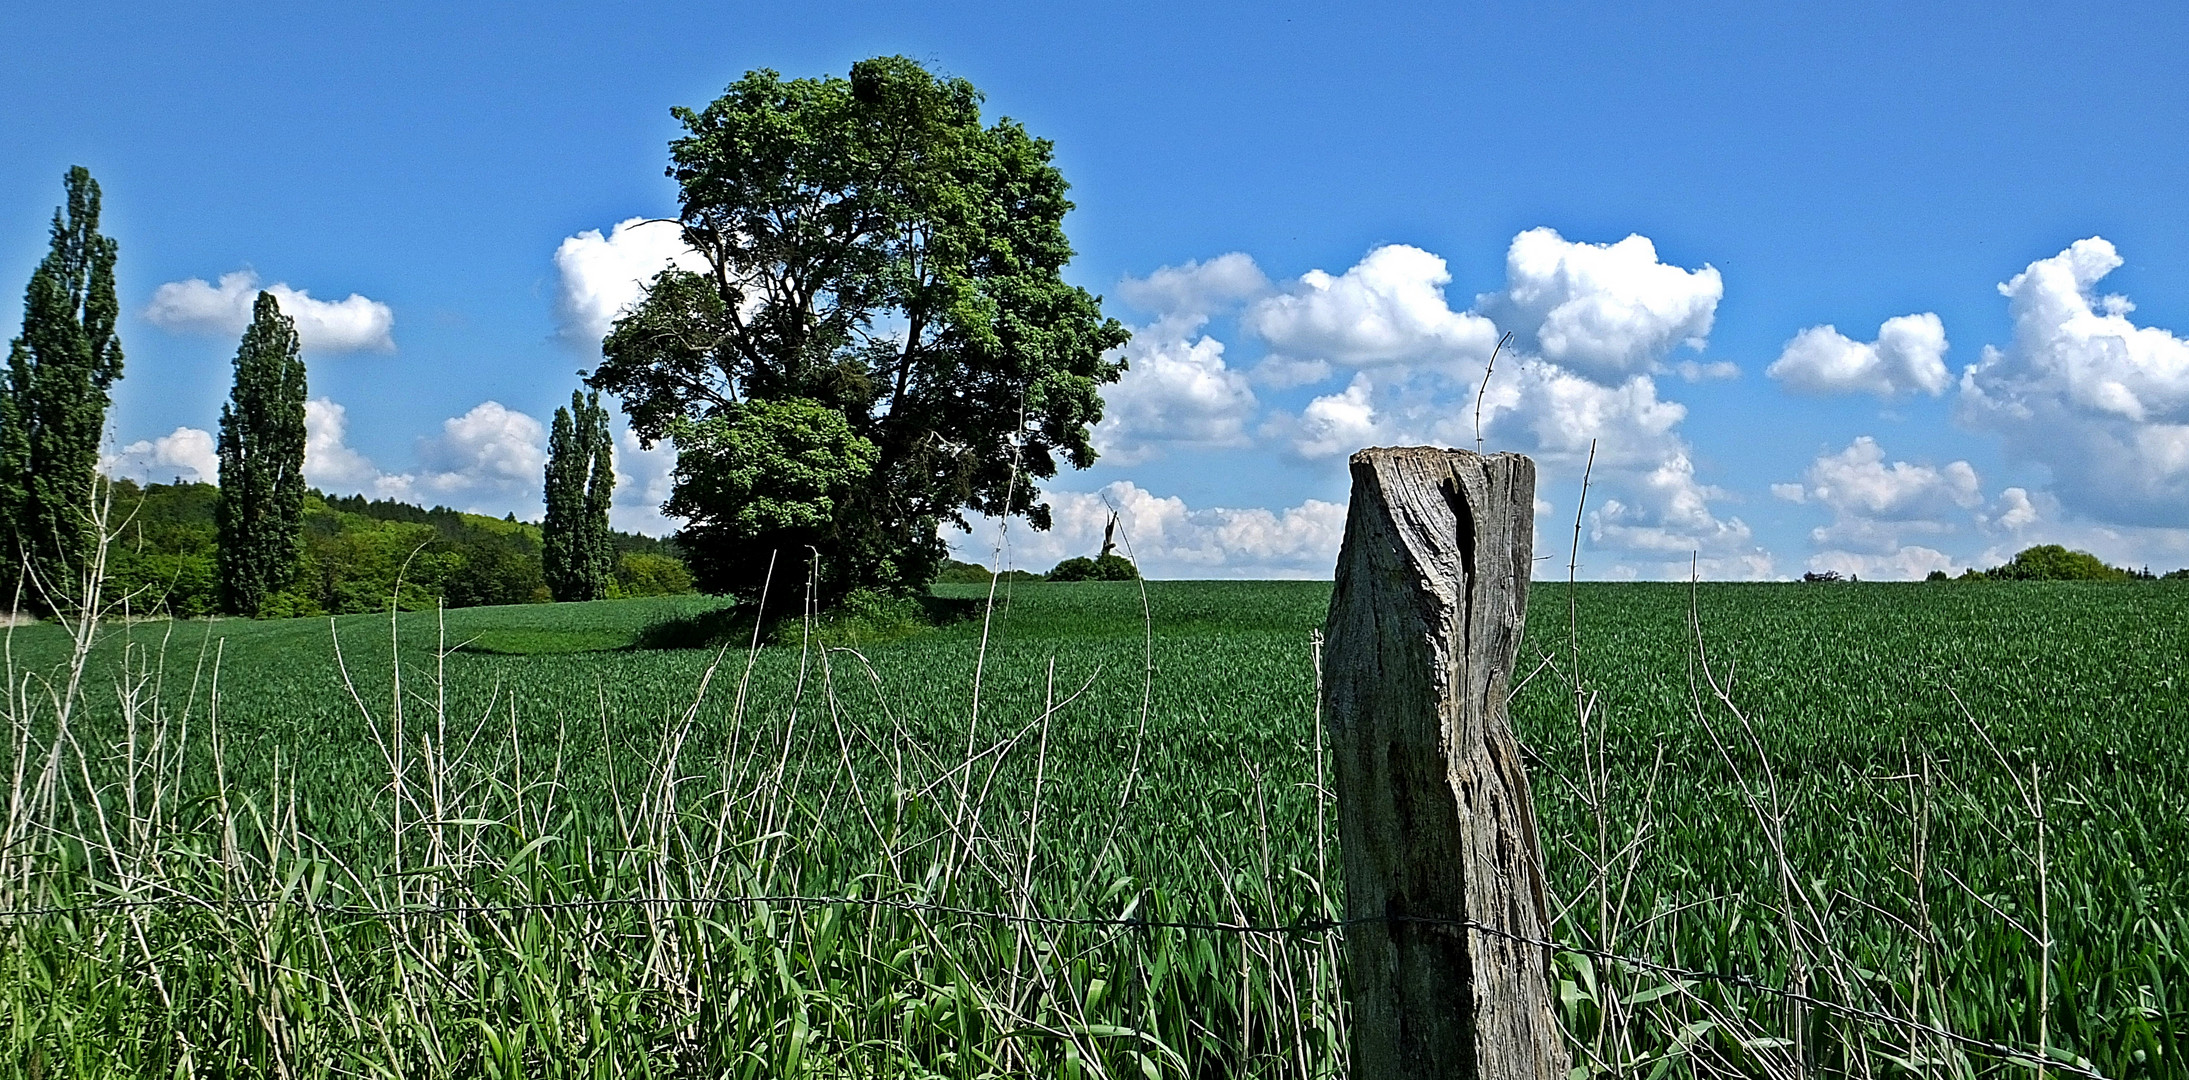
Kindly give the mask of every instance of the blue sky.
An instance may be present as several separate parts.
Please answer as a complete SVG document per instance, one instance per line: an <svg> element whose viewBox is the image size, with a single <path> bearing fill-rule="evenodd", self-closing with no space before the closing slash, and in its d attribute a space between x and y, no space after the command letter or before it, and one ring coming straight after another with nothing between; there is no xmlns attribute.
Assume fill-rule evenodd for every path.
<svg viewBox="0 0 2189 1080"><path fill-rule="evenodd" d="M1011 533L1009 559L1035 567L1093 546L1111 506L1123 511L1147 569L1166 576L1327 574L1345 494L1344 451L1369 442L1472 441L1473 395L1491 342L1512 329L1484 408L1488 445L1532 452L1543 466L1542 541L1564 552L1587 441L1600 447L1583 540L1585 576L1782 577L1824 567L1886 578L1995 562L2028 543L2057 541L2164 570L2189 559L2189 98L2179 92L2186 31L2179 8L2117 4L2094 16L2051 5L1837 5L1789 14L1758 5L999 5L377 6L370 10L16 5L0 31L0 283L27 280L68 165L87 164L107 191L106 231L119 238L128 370L113 411L113 471L165 480L199 467L227 385L237 298L277 284L306 323L314 408L313 478L323 485L536 516L541 425L591 362L587 335L639 266L674 254L617 224L674 208L664 168L672 105L702 105L748 68L839 75L861 56L902 52L979 85L989 108L1052 140L1074 192L1072 277L1135 327L1134 372L1112 393L1103 464L1052 482L1056 534ZM630 452L619 522L656 529L666 460Z"/></svg>

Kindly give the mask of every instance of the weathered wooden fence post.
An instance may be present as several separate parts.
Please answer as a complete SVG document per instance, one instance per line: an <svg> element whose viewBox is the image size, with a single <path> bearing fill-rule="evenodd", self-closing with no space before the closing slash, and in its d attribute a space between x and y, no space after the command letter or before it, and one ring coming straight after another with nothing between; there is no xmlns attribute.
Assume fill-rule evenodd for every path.
<svg viewBox="0 0 2189 1080"><path fill-rule="evenodd" d="M1570 1064L1552 1008L1548 949L1506 936L1543 940L1549 928L1541 854L1529 787L1505 706L1523 627L1532 564L1534 463L1525 456L1419 447L1363 450L1351 458L1351 502L1326 629L1323 695L1332 741L1348 919L1367 919L1346 928L1347 992L1352 1005L1351 1075L1362 1080L1466 1077L1481 1080L1564 1080Z"/></svg>

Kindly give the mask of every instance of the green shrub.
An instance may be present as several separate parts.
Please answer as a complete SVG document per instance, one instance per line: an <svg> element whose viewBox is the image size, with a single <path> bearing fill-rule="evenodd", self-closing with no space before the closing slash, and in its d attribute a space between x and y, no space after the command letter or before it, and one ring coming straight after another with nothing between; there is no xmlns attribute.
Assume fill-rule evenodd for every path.
<svg viewBox="0 0 2189 1080"><path fill-rule="evenodd" d="M979 565L949 558L935 576L934 582L940 584L986 584L994 577L988 569Z"/></svg>
<svg viewBox="0 0 2189 1080"><path fill-rule="evenodd" d="M614 585L619 596L629 598L688 594L696 591L692 575L681 559L669 555L643 552L625 552L618 561Z"/></svg>
<svg viewBox="0 0 2189 1080"><path fill-rule="evenodd" d="M1074 557L1062 561L1048 573L1047 580L1063 582L1076 581L1115 581L1138 580L1140 576L1135 565L1125 557L1110 553L1096 558Z"/></svg>

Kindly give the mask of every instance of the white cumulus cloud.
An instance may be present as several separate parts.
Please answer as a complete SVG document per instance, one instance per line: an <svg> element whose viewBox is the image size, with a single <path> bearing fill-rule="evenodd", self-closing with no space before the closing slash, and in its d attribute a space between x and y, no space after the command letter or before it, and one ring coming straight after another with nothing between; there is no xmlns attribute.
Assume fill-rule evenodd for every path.
<svg viewBox="0 0 2189 1080"><path fill-rule="evenodd" d="M1805 488L1808 498L1835 510L1883 520L1911 522L1933 520L1978 506L1983 502L1978 475L1967 461L1954 461L1940 468L1901 461L1886 463L1884 448L1871 436L1860 436L1840 452L1819 457L1808 470Z"/></svg>
<svg viewBox="0 0 2189 1080"><path fill-rule="evenodd" d="M1153 329L1164 336L1181 337L1199 328L1211 318L1269 290L1270 281L1250 256L1235 251L1204 261L1189 261L1179 266L1164 266L1143 278L1127 277L1120 282L1116 293L1126 304L1159 317Z"/></svg>
<svg viewBox="0 0 2189 1080"><path fill-rule="evenodd" d="M199 483L217 483L219 472L215 438L210 431L179 426L170 434L129 444L112 453L102 455L101 468L110 477L130 479L145 483L163 483L176 480Z"/></svg>
<svg viewBox="0 0 2189 1080"><path fill-rule="evenodd" d="M1812 530L1811 539L1818 550L1809 561L1809 568L1876 578L1919 578L1934 570L1952 570L1958 564L1934 546L1940 538L1961 535L1981 523L1984 500L1979 476L1969 462L1957 460L1942 466L1888 460L1886 450L1871 436L1860 436L1840 451L1817 456L1799 483L1773 484L1773 494L1790 501L1821 506L1833 515L1829 522ZM1924 544L1909 543L1911 537L1925 538Z"/></svg>
<svg viewBox="0 0 2189 1080"><path fill-rule="evenodd" d="M1245 446L1250 440L1247 426L1260 407L1246 375L1226 364L1224 342L1199 331L1214 317L1269 289L1268 280L1250 257L1238 252L1208 260L1163 267L1145 277L1123 279L1117 289L1127 303L1157 316L1151 324L1134 328L1131 340L1121 351L1130 364L1120 381L1103 389L1104 419L1093 431L1094 444L1108 463L1124 465L1147 461L1174 447L1209 448Z"/></svg>
<svg viewBox="0 0 2189 1080"><path fill-rule="evenodd" d="M1843 576L1876 580L1919 580L1936 571L1952 575L1967 565L1938 550L1920 545L1906 545L1881 553L1864 553L1839 550L1817 552L1808 562L1809 570L1835 572Z"/></svg>
<svg viewBox="0 0 2189 1080"><path fill-rule="evenodd" d="M672 485L675 453L672 443L664 439L651 448L644 447L628 427L619 423L614 433L615 445L613 464L618 481L610 511L611 526L617 529L649 535L663 535L676 530L681 524L664 516L659 509L669 496Z"/></svg>
<svg viewBox="0 0 2189 1080"><path fill-rule="evenodd" d="M419 438L416 443L417 468L389 472L347 443L348 419L346 407L326 397L306 403L307 441L304 474L310 485L335 494L359 494L426 505L447 505L462 511L497 516L513 513L523 520L537 520L542 514L546 431L538 420L493 401L484 402L460 416L443 420L439 434Z"/></svg>
<svg viewBox="0 0 2189 1080"><path fill-rule="evenodd" d="M1142 329L1125 350L1131 365L1119 381L1104 390L1104 418L1093 431L1096 448L1113 464L1132 464L1149 459L1168 446L1237 447L1248 442L1246 426L1259 406L1244 374L1226 367L1223 343L1205 335L1189 341L1161 338L1153 329Z"/></svg>
<svg viewBox="0 0 2189 1080"><path fill-rule="evenodd" d="M1987 348L1979 362L1963 370L1959 414L1966 423L2001 435L2013 455L2045 465L2053 475L2050 490L2068 509L2110 525L2181 528L2189 501L2189 341L2157 327L2139 326L2128 317L2135 307L2124 296L2095 294L2095 285L2123 262L2113 245L2099 236L2080 240L2058 254L2035 262L2002 285L2014 331L2007 348Z"/></svg>
<svg viewBox="0 0 2189 1080"><path fill-rule="evenodd" d="M528 519L540 514L546 455L546 430L539 420L489 399L460 416L444 420L440 434L419 441L418 458L423 470L414 481L419 489L440 502L468 512L494 514L513 512Z"/></svg>
<svg viewBox="0 0 2189 1080"><path fill-rule="evenodd" d="M1454 311L1445 300L1444 287L1452 278L1443 258L1406 244L1375 248L1355 266L1335 277L1322 270L1310 271L1288 287L1249 306L1242 321L1279 355L1359 365L1392 362L1415 364L1486 359L1498 336L1490 321L1474 313Z"/></svg>
<svg viewBox="0 0 2189 1080"><path fill-rule="evenodd" d="M1368 372L1358 372L1343 391L1316 397L1303 409L1299 417L1272 430L1290 430L1293 452L1307 458L1346 456L1361 448L1383 442L1401 442L1406 440L1379 437L1379 422L1373 399L1373 383Z"/></svg>
<svg viewBox="0 0 2189 1080"><path fill-rule="evenodd" d="M1477 393L1485 448L1527 451L1544 469L1545 482L1577 484L1593 450L1591 538L1636 574L1686 576L1692 555L1714 576L1752 577L1770 573L1770 555L1755 547L1749 525L1711 509L1728 495L1699 478L1692 449L1678 431L1687 408L1661 398L1653 375L1673 347L1703 344L1723 288L1714 268L1691 271L1660 263L1650 240L1635 235L1610 246L1569 242L1547 228L1516 236L1508 254L1505 288L1479 296L1476 311L1454 312L1443 299L1449 276L1444 260L1415 248L1381 247L1340 276L1314 272L1248 308L1246 322L1285 357L1315 358L1362 368L1342 390L1314 397L1297 413L1274 417L1259 429L1299 458L1334 460L1366 445L1477 445ZM1732 365L1693 363L1675 370L1690 380L1736 376ZM1498 335L1516 333L1484 389L1482 378Z"/></svg>
<svg viewBox="0 0 2189 1080"><path fill-rule="evenodd" d="M366 456L350 447L346 442L348 423L346 407L326 397L309 400L306 405L307 442L303 471L308 484L335 494L358 493L377 498L412 499L410 476L387 476Z"/></svg>
<svg viewBox="0 0 2189 1080"><path fill-rule="evenodd" d="M223 274L215 285L197 277L158 285L144 316L155 325L174 332L239 336L250 322L257 295L262 291L274 294L284 314L294 320L302 347L318 352L393 351L393 310L386 304L354 293L339 301L320 300L285 283L262 284L256 272L246 269Z"/></svg>
<svg viewBox="0 0 2189 1080"><path fill-rule="evenodd" d="M642 297L646 284L670 265L695 272L708 272L706 260L685 244L679 224L654 219L632 218L615 224L607 235L596 229L582 231L563 240L552 255L559 279L554 313L563 339L589 352L597 349L614 322Z"/></svg>
<svg viewBox="0 0 2189 1080"><path fill-rule="evenodd" d="M1866 392L1889 398L1902 394L1923 393L1934 397L1944 392L1951 380L1944 359L1948 345L1941 319L1934 312L1895 317L1884 321L1874 342L1856 342L1828 324L1807 328L1786 344L1780 356L1765 373L1797 391L1819 394Z"/></svg>
<svg viewBox="0 0 2189 1080"><path fill-rule="evenodd" d="M1157 578L1258 577L1327 578L1332 572L1344 528L1345 505L1311 499L1287 508L1193 508L1177 496L1158 496L1128 481L1116 481L1093 493L1049 491L1044 494L1052 509L1053 528L1039 533L1016 521L1004 535L1002 561L1005 567L1044 571L1066 557L1097 555L1113 508L1119 517L1121 550L1128 545L1144 575ZM997 524L983 519L970 536L950 530L945 533L959 558L991 566L997 561Z"/></svg>
<svg viewBox="0 0 2189 1080"><path fill-rule="evenodd" d="M1724 289L1719 271L1707 264L1694 272L1660 262L1653 241L1635 234L1609 245L1568 241L1548 227L1519 233L1508 249L1506 288L1477 298L1477 309L1516 335L1516 346L1593 380L1609 384L1652 370L1674 347L1685 344L1700 348L1710 331Z"/></svg>

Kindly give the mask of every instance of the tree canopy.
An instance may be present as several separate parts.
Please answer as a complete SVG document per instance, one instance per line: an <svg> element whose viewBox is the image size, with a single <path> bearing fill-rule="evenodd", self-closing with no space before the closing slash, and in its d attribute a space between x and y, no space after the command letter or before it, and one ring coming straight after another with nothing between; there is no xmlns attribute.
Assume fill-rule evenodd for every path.
<svg viewBox="0 0 2189 1080"><path fill-rule="evenodd" d="M2026 548L2019 552L2008 562L1985 572L1985 576L1994 580L2128 580L2131 576L2128 571L2109 566L2091 553L2068 549L2061 545L2048 544Z"/></svg>
<svg viewBox="0 0 2189 1080"><path fill-rule="evenodd" d="M811 557L825 598L862 587L901 591L926 584L946 557L938 526L968 526L967 514L1024 515L1036 529L1050 524L1033 482L1094 461L1088 430L1101 416L1100 386L1119 377L1124 362L1106 355L1128 336L1092 295L1061 278L1072 252L1063 230L1067 185L1052 161L1052 146L1009 119L983 124L980 94L967 80L936 76L909 58L885 57L855 63L849 78L783 79L774 71L752 71L704 110L674 109L686 132L672 143L669 174L681 187L681 232L708 270L665 269L608 336L589 385L617 395L642 441L673 440L678 448L677 487L667 509L689 521L683 545L709 591L757 592L771 557L803 578Z"/></svg>

